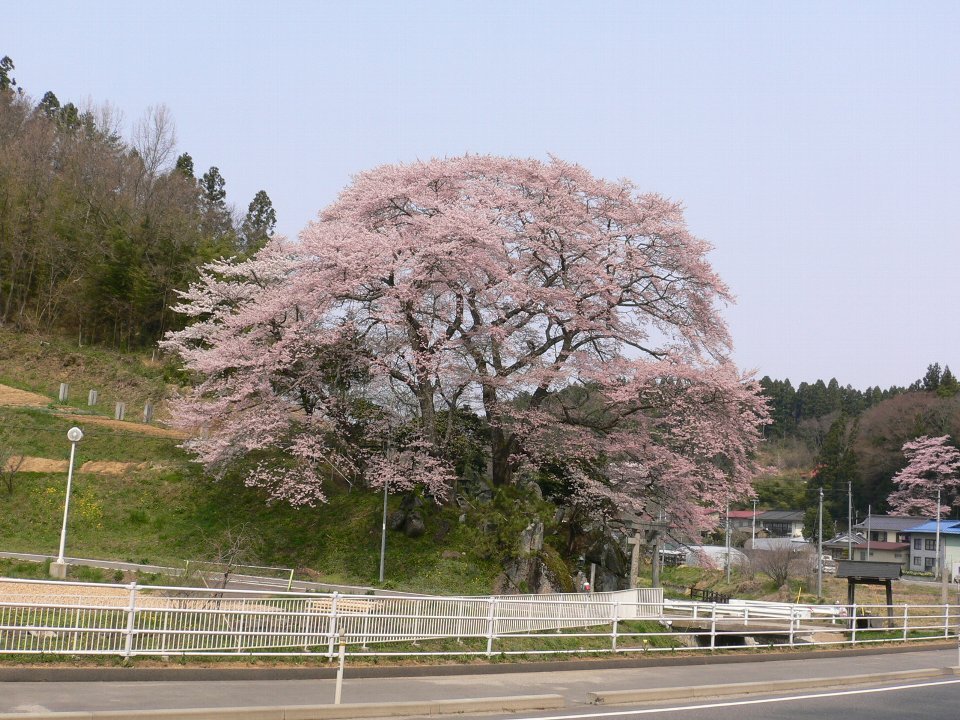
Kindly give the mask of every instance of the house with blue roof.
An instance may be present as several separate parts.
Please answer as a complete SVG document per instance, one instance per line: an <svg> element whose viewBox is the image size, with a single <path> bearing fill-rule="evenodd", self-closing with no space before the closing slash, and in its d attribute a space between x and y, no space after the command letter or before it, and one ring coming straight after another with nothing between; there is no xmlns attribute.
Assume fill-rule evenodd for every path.
<svg viewBox="0 0 960 720"><path fill-rule="evenodd" d="M936 552L936 542L937 524L936 520L928 520L920 524L903 530L910 538L910 570L917 572L935 572L937 563ZM940 520L940 541L944 558L944 568L952 581L960 571L960 520Z"/></svg>

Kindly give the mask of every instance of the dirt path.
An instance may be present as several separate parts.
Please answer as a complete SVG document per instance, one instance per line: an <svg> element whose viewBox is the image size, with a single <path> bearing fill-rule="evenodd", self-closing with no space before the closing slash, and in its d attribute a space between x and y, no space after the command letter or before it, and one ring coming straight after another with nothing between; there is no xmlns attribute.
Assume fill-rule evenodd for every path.
<svg viewBox="0 0 960 720"><path fill-rule="evenodd" d="M13 456L8 459L3 469L7 471L39 473L62 473L68 471L68 461L28 456ZM121 476L130 472L149 468L151 463L142 463L107 461L89 461L82 464L78 470L82 473Z"/></svg>
<svg viewBox="0 0 960 720"><path fill-rule="evenodd" d="M56 415L74 420L79 424L92 424L105 426L145 435L183 439L188 436L183 432L155 425L115 420L108 417L77 412L75 408L64 408L60 410L53 410ZM40 394L21 390L8 386L0 384L0 406L46 408L52 403L52 399Z"/></svg>
<svg viewBox="0 0 960 720"><path fill-rule="evenodd" d="M0 405L4 406L21 407L46 407L53 401L45 396L39 394L21 390L0 384Z"/></svg>

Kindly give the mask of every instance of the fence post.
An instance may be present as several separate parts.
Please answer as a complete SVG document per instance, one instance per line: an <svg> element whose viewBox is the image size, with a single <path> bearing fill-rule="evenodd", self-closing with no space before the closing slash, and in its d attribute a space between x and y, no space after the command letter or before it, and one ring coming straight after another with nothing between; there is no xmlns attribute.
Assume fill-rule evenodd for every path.
<svg viewBox="0 0 960 720"><path fill-rule="evenodd" d="M168 628L169 609L163 609L163 621L161 631L161 657L166 657L167 630Z"/></svg>
<svg viewBox="0 0 960 720"><path fill-rule="evenodd" d="M716 616L717 604L715 601L712 605L711 618L711 635L710 650L713 651L716 646Z"/></svg>
<svg viewBox="0 0 960 720"><path fill-rule="evenodd" d="M613 609L612 632L612 651L617 653L618 625L620 614L620 604L618 599L614 604Z"/></svg>
<svg viewBox="0 0 960 720"><path fill-rule="evenodd" d="M328 627L328 651L327 656L329 660L333 660L336 629L336 617L337 601L340 593L336 590L331 597L331 604L330 617Z"/></svg>
<svg viewBox="0 0 960 720"><path fill-rule="evenodd" d="M94 389L90 389L88 393L88 406L93 406L97 405L98 401L98 390Z"/></svg>
<svg viewBox="0 0 960 720"><path fill-rule="evenodd" d="M790 610L789 625L789 644L792 648L795 643L795 625L794 621L797 616L796 608L791 606Z"/></svg>
<svg viewBox="0 0 960 720"><path fill-rule="evenodd" d="M246 606L247 602L246 598L241 598L241 611L239 617L239 622L237 632L237 643L236 652L238 653L242 652L243 634L245 629L246 611Z"/></svg>
<svg viewBox="0 0 960 720"><path fill-rule="evenodd" d="M60 383L58 397L59 402L63 403L67 401L69 396L69 383Z"/></svg>
<svg viewBox="0 0 960 720"><path fill-rule="evenodd" d="M462 632L464 615L463 604L463 600L458 600L457 609L456 634L457 635L456 640L458 644L462 644Z"/></svg>
<svg viewBox="0 0 960 720"><path fill-rule="evenodd" d="M949 604L945 602L944 607L944 638L949 638Z"/></svg>
<svg viewBox="0 0 960 720"><path fill-rule="evenodd" d="M121 402L115 402L115 420L122 421L125 419L125 403Z"/></svg>
<svg viewBox="0 0 960 720"><path fill-rule="evenodd" d="M908 637L908 625L909 621L908 608L909 606L905 603L903 607L903 640L906 641Z"/></svg>
<svg viewBox="0 0 960 720"><path fill-rule="evenodd" d="M334 704L338 706L341 702L341 696L345 656L346 643L343 633L341 632L338 639L339 647L339 661L336 679L335 700Z"/></svg>
<svg viewBox="0 0 960 720"><path fill-rule="evenodd" d="M127 615L127 624L126 628L124 658L131 657L133 650L133 637L135 625L136 602L137 596L137 583L134 581L129 584L129 601Z"/></svg>
<svg viewBox="0 0 960 720"><path fill-rule="evenodd" d="M851 644L855 644L856 640L857 624L857 605L853 604L851 607Z"/></svg>
<svg viewBox="0 0 960 720"><path fill-rule="evenodd" d="M494 626L495 621L496 599L494 596L489 599L488 621L487 634L487 641L486 656L489 657L492 655L492 651L495 627Z"/></svg>

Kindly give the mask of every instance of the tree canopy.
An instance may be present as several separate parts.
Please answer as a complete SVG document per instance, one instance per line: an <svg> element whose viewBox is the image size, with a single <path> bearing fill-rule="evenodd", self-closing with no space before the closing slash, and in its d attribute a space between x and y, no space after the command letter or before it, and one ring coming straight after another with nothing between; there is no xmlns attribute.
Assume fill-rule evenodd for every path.
<svg viewBox="0 0 960 720"><path fill-rule="evenodd" d="M912 515L932 516L939 515L944 511L949 512L951 506L960 503L960 450L950 444L950 436L932 437L922 436L903 445L903 452L908 461L908 465L894 476L893 481L897 488L889 497L890 506L897 512ZM937 504L938 489L940 491L941 505Z"/></svg>
<svg viewBox="0 0 960 720"><path fill-rule="evenodd" d="M177 416L181 426L209 425L210 433L188 444L210 468L221 468L243 453L274 448L284 451L285 464L258 464L247 480L295 504L323 500L323 477L333 468L376 485L389 477L404 487L420 482L432 495L444 496L453 480L451 441L462 413L478 413L486 424L491 483L502 486L549 468L561 476L570 501L606 504L641 512L652 504L668 510L680 525L702 526L708 508L750 491L751 457L767 412L757 383L741 375L728 358L729 336L717 309L730 295L705 258L709 245L688 233L679 205L655 194L639 194L629 182L608 183L569 163L472 156L381 167L359 175L293 244L276 237L252 259L210 264L176 308L194 321L190 328L169 335L165 344L202 378L194 394L178 404Z"/></svg>

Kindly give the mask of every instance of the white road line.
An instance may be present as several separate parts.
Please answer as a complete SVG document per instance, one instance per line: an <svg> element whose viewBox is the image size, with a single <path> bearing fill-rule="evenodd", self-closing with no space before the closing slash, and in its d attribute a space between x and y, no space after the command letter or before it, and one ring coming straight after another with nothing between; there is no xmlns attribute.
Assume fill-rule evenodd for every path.
<svg viewBox="0 0 960 720"><path fill-rule="evenodd" d="M513 720L579 720L593 718L604 718L640 715L647 715L704 709L773 703L863 694L887 692L908 689L934 686L956 684L960 683L960 679L953 679L877 688L873 688L795 695L783 697L756 699L671 707L598 712L577 714L548 716L534 716L523 718L517 718Z"/></svg>

